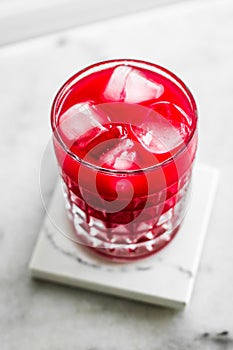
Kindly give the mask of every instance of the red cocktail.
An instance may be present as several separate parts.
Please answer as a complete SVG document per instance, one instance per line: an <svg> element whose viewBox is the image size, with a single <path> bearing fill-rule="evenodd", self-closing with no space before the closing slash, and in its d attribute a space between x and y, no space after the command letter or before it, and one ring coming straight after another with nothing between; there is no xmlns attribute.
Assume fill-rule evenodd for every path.
<svg viewBox="0 0 233 350"><path fill-rule="evenodd" d="M170 72L159 66L138 60L116 60L103 62L89 67L76 74L60 89L53 104L51 120L53 131L54 146L61 173L67 207L75 230L78 242L82 243L111 258L129 260L143 257L156 252L170 242L178 230L183 218L187 204L188 192L197 143L197 114L196 105L192 95L182 81Z"/></svg>

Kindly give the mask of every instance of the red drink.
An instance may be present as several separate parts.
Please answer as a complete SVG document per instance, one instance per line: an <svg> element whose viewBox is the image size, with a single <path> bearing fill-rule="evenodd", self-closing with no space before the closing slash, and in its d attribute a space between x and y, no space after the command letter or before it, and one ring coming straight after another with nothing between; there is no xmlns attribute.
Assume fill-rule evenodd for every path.
<svg viewBox="0 0 233 350"><path fill-rule="evenodd" d="M129 60L118 60L104 62L87 68L74 76L61 88L55 99L52 110L52 125L54 133L54 146L62 176L67 207L79 242L93 248L100 253L113 258L128 260L143 257L156 252L170 242L178 230L184 215L197 141L196 125L197 121L197 114L195 102L190 92L178 78L168 71L158 66L141 61Z"/></svg>

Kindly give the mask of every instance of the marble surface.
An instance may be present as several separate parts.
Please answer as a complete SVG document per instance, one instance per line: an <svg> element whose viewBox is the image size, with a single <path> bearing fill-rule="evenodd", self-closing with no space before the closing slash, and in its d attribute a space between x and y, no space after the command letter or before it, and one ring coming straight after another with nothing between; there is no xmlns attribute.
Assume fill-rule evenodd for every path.
<svg viewBox="0 0 233 350"><path fill-rule="evenodd" d="M233 4L231 0L203 1L176 5L80 28L44 38L0 49L0 151L2 164L0 173L1 199L0 246L0 329L1 349L69 349L91 350L140 349L155 350L159 349L172 350L200 349L204 350L233 349L233 254L232 217L233 140L232 136L233 84ZM153 61L166 66L183 78L192 89L198 101L200 113L200 131L199 158L201 162L218 167L221 173L220 183L210 222L205 246L191 304L184 312L179 312L113 297L32 280L27 267L44 215L40 197L38 174L43 151L50 136L49 111L54 94L63 81L81 67L99 60L114 57L133 57ZM53 176L52 171L48 178L47 197L51 196Z"/></svg>
<svg viewBox="0 0 233 350"><path fill-rule="evenodd" d="M178 2L190 0L112 0L59 0L42 0L38 1L24 0L0 0L0 46L15 43L15 42L67 29L77 27L82 25L99 21L109 18L113 18L150 9L156 7L167 5Z"/></svg>

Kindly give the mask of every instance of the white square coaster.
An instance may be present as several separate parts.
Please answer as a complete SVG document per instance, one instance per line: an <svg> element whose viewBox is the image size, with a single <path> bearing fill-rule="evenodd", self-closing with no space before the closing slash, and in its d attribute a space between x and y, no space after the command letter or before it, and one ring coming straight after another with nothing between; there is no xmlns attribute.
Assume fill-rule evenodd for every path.
<svg viewBox="0 0 233 350"><path fill-rule="evenodd" d="M115 263L105 259L86 248L73 242L62 234L46 215L38 240L31 259L29 267L33 276L61 283L142 301L177 308L181 308L189 302L200 259L203 244L218 182L218 170L202 165L197 165L194 170L192 189L192 194L187 214L178 233L171 243L158 253L150 257L130 263ZM50 204L49 212L53 213L52 217L56 219L56 225L65 232L72 234L72 228L67 216L60 184L57 186Z"/></svg>

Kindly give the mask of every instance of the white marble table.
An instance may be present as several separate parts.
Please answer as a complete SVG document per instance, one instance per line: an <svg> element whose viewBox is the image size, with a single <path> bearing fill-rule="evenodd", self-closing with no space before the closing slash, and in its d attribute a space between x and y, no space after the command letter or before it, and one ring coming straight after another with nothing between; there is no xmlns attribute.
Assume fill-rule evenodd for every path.
<svg viewBox="0 0 233 350"><path fill-rule="evenodd" d="M232 117L233 105L233 4L231 0L220 0L180 4L93 25L0 49L0 151L2 163L0 175L1 191L0 255L0 341L2 350L46 349L113 350L117 349L140 350L233 349L233 242L232 201L233 191L232 183L233 175L233 121ZM220 183L209 227L205 246L191 304L184 312L179 312L113 297L32 280L29 274L27 266L44 214L39 192L38 177L41 156L50 134L49 121L49 110L53 96L60 84L70 75L85 65L96 61L115 57L134 57L157 62L171 69L184 79L192 89L199 103L200 117L200 137L199 158L201 162L218 167L221 172ZM51 196L53 173L48 179L47 196Z"/></svg>

